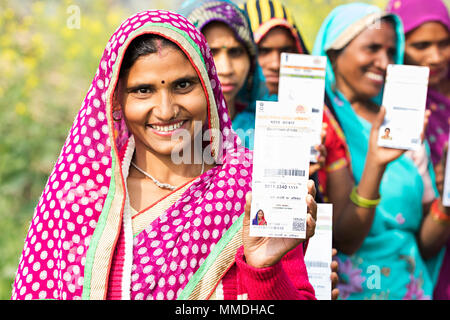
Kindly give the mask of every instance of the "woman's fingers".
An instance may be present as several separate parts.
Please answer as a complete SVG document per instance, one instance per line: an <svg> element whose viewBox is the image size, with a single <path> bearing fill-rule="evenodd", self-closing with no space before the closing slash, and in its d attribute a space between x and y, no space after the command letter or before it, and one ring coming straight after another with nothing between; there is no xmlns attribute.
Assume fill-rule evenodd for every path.
<svg viewBox="0 0 450 320"><path fill-rule="evenodd" d="M314 236L315 233L316 223L315 219L313 218L311 214L308 213L307 216L307 227L306 238L308 239Z"/></svg>
<svg viewBox="0 0 450 320"><path fill-rule="evenodd" d="M307 183L307 186L308 194L310 194L314 199L316 195L316 190L315 186L314 181L310 179Z"/></svg>
<svg viewBox="0 0 450 320"><path fill-rule="evenodd" d="M425 113L424 121L423 130L421 134L421 141L423 142L425 139L426 135L425 135L427 127L428 127L429 122L429 118L431 114L431 110L426 110Z"/></svg>
<svg viewBox="0 0 450 320"><path fill-rule="evenodd" d="M382 106L381 106L379 111L376 117L374 122L372 124L372 130L379 130L379 129L383 123L385 117L386 111L386 109Z"/></svg>
<svg viewBox="0 0 450 320"><path fill-rule="evenodd" d="M249 191L246 195L246 202L244 206L244 214L245 212L243 223L245 225L249 225L250 223L250 214L252 197L252 193L250 192Z"/></svg>

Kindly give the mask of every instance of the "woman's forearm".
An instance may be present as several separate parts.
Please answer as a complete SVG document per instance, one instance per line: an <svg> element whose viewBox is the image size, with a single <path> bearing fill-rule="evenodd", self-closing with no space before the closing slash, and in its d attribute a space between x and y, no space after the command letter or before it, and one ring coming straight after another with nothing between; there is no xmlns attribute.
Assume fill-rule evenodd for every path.
<svg viewBox="0 0 450 320"><path fill-rule="evenodd" d="M375 212L375 208L364 208L356 205L349 199L350 192L353 187L353 180L341 177L338 182L331 176L331 189L346 190L345 196L341 190L340 199L333 199L333 190L330 190L330 199L334 204L333 200L338 203L335 213L334 241L338 250L350 255L359 249L371 228L373 221ZM383 174L385 170L385 166L374 165L370 160L367 161L359 184L357 188L358 195L367 199L376 199L380 197L379 192L379 188ZM350 175L350 171L346 168L347 172L346 175ZM346 185L341 184L344 180Z"/></svg>
<svg viewBox="0 0 450 320"><path fill-rule="evenodd" d="M418 237L418 241L419 249L424 259L428 259L434 257L442 248L447 242L450 235L450 224L434 219L429 204L424 207L424 212L428 212L424 219L420 229ZM450 211L450 207L449 210L442 206L441 199L438 200L439 208L438 208L441 212L445 212L445 210Z"/></svg>

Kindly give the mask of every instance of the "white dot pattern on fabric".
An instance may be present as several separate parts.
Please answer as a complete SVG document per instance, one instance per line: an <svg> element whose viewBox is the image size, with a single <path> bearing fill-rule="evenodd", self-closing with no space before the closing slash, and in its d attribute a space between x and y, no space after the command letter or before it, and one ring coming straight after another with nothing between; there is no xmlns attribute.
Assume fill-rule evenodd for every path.
<svg viewBox="0 0 450 320"><path fill-rule="evenodd" d="M223 181L221 177L227 177L230 171L237 175L241 170L245 170L240 163L236 165L224 167L219 172L215 172L214 177L206 177L209 181L210 189L202 191L200 181L197 190L194 184L189 191L190 203L199 203L201 199L208 202L203 207L191 208L188 213L180 216L180 212L186 212L182 201L178 202L171 212L167 212L161 218L156 220L150 227L140 233L135 240L134 250L135 260L132 277L136 283L145 283L145 279L150 275L160 283L164 282L164 286L140 286L138 290L132 291L132 298L144 297L144 299L176 299L190 278L205 260L215 244L242 212L243 202L235 202L234 195L240 193L245 193L249 190L248 185L251 174L247 174L247 184L243 186L235 183L229 186L228 180ZM161 265L164 258L165 273L158 268L147 268L152 264ZM140 259L144 256L155 256L144 264ZM215 179L221 179L224 185L220 187ZM165 237L166 233L170 233L170 237ZM176 226L185 226L180 229Z"/></svg>

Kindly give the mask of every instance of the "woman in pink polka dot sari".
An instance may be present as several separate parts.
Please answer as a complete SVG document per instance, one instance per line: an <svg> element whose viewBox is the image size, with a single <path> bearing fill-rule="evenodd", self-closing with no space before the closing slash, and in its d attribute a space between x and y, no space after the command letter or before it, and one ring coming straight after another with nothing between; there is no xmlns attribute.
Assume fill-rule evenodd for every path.
<svg viewBox="0 0 450 320"><path fill-rule="evenodd" d="M13 288L12 299L307 299L314 299L314 291L309 282L303 258L305 243L297 240L283 239L249 238L248 233L250 196L245 197L251 189L252 154L238 144L230 122L211 54L204 38L196 28L180 15L162 10L141 12L124 21L108 42L95 77L72 127L34 213L20 260ZM308 197L308 236L314 233L316 206L313 198L315 191L311 182ZM184 145L183 154L192 149L193 164L173 163L173 150L179 145ZM198 144L202 153L199 162L194 160L198 118L203 130L209 133ZM180 128L192 135L191 139L178 144L169 138ZM138 52L146 40L157 48L143 56ZM144 172L152 173L156 179L175 185L173 190L147 178Z"/></svg>

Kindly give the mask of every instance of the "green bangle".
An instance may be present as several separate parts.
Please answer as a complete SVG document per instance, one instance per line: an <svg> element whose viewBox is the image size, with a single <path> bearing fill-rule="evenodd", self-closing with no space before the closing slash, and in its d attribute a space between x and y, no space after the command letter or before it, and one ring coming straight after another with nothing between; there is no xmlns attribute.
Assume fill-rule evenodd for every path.
<svg viewBox="0 0 450 320"><path fill-rule="evenodd" d="M381 200L381 198L375 199L373 200L364 198L357 194L357 186L354 186L350 195L350 198L353 203L357 206L364 208L368 208L369 209L374 208L378 205Z"/></svg>

